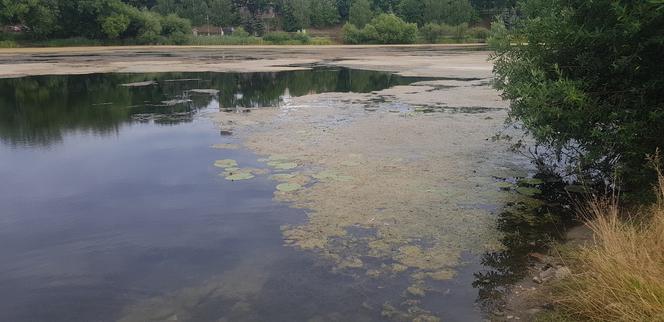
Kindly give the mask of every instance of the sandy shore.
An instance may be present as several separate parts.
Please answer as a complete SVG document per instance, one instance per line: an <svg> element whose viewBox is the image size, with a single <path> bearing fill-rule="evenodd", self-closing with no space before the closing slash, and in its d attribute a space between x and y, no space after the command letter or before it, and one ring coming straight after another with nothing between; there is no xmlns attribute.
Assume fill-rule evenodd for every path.
<svg viewBox="0 0 664 322"><path fill-rule="evenodd" d="M399 72L404 75L413 76L474 77L486 77L490 76L492 66L487 60L489 53L477 50L484 48L478 45L440 45L398 46L257 46L179 47L157 46L121 47L20 48L12 49L0 49L0 77L15 77L37 75L81 74L115 72L124 73L177 72L239 72L280 71L300 69L307 65L324 63L350 67Z"/></svg>

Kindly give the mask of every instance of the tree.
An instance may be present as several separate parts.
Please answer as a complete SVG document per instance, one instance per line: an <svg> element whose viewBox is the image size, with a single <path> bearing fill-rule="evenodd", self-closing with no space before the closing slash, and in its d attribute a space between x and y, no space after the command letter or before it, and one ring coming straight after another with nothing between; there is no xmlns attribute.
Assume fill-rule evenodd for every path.
<svg viewBox="0 0 664 322"><path fill-rule="evenodd" d="M424 2L420 0L402 0L397 8L397 11L400 17L407 21L407 22L416 23L421 26L425 24L424 18L425 6Z"/></svg>
<svg viewBox="0 0 664 322"><path fill-rule="evenodd" d="M349 22L357 27L362 28L372 19L373 14L371 10L369 0L353 0L350 8L349 15Z"/></svg>
<svg viewBox="0 0 664 322"><path fill-rule="evenodd" d="M282 28L286 31L292 32L307 28L310 22L310 11L309 2L304 0L284 0L282 10Z"/></svg>
<svg viewBox="0 0 664 322"><path fill-rule="evenodd" d="M0 3L0 14L4 22L9 23L17 23L22 24L28 27L31 34L37 37L44 38L58 31L60 26L57 23L60 10L58 1L54 0L2 0Z"/></svg>
<svg viewBox="0 0 664 322"><path fill-rule="evenodd" d="M235 24L237 21L237 15L235 11L231 0L211 0L209 7L209 17L211 23L217 26L229 26Z"/></svg>
<svg viewBox="0 0 664 322"><path fill-rule="evenodd" d="M664 7L663 1L567 0L529 0L523 2L519 9L523 16L512 31L500 23L495 24L494 35L490 40L495 51L496 86L511 103L510 121L521 124L543 149L537 150L538 164L562 174L579 174L605 182L611 182L616 173L627 187L643 187L649 176L645 166L645 156L664 144L664 69L661 64L664 50Z"/></svg>
<svg viewBox="0 0 664 322"><path fill-rule="evenodd" d="M343 21L347 21L348 19L351 4L351 0L336 0L336 4L340 18Z"/></svg>
<svg viewBox="0 0 664 322"><path fill-rule="evenodd" d="M334 0L311 0L311 12L310 21L311 25L315 27L320 28L331 26L339 22L339 15L338 10L335 4Z"/></svg>
<svg viewBox="0 0 664 322"><path fill-rule="evenodd" d="M381 14L372 20L367 27L372 26L371 27L375 28L376 33L375 38L379 43L388 44L403 44L414 43L417 38L417 34L418 30L416 24L408 23L393 14Z"/></svg>
<svg viewBox="0 0 664 322"><path fill-rule="evenodd" d="M342 30L344 42L352 44L365 43L394 44L407 44L416 42L418 32L417 25L413 23L408 23L393 14L380 14L364 27L360 30L354 25L350 23L345 24Z"/></svg>
<svg viewBox="0 0 664 322"><path fill-rule="evenodd" d="M128 27L130 22L129 17L123 14L113 14L109 16L101 19L102 32L109 38L117 38L122 33L126 31Z"/></svg>

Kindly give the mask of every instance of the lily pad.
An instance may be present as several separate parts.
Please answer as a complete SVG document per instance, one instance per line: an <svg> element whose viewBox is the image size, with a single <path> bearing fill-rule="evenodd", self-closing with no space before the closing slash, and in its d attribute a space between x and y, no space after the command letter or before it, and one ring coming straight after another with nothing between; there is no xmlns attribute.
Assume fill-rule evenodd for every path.
<svg viewBox="0 0 664 322"><path fill-rule="evenodd" d="M211 146L211 148L218 149L239 149L239 145L235 144L215 144Z"/></svg>
<svg viewBox="0 0 664 322"><path fill-rule="evenodd" d="M496 185L499 189L504 190L510 190L513 186L513 184L509 182L504 182L505 181L501 182L497 182Z"/></svg>
<svg viewBox="0 0 664 322"><path fill-rule="evenodd" d="M238 165L237 161L230 159L225 159L223 160L219 160L215 161L214 166L221 168L236 168Z"/></svg>
<svg viewBox="0 0 664 322"><path fill-rule="evenodd" d="M276 189L279 191L284 192L291 192L299 190L303 187L302 186L298 184L292 183L283 183L278 185L277 185Z"/></svg>
<svg viewBox="0 0 664 322"><path fill-rule="evenodd" d="M285 174L276 174L272 176L271 175L271 179L278 181L287 181L294 178L297 175L293 174L289 174L283 173Z"/></svg>
<svg viewBox="0 0 664 322"><path fill-rule="evenodd" d="M227 180L233 181L246 180L251 179L255 177L254 175L248 172L241 172L234 174L230 175L225 178Z"/></svg>
<svg viewBox="0 0 664 322"><path fill-rule="evenodd" d="M272 161L267 163L269 167L270 166L276 169L281 170L290 170L295 168L298 167L298 164L294 162L284 162L276 161Z"/></svg>
<svg viewBox="0 0 664 322"><path fill-rule="evenodd" d="M534 186L543 184L544 182L543 180L536 178L523 178L518 181L518 184L524 186Z"/></svg>
<svg viewBox="0 0 664 322"><path fill-rule="evenodd" d="M543 192L539 189L530 187L517 187L516 190L519 193L526 196L534 196L538 194L540 194Z"/></svg>

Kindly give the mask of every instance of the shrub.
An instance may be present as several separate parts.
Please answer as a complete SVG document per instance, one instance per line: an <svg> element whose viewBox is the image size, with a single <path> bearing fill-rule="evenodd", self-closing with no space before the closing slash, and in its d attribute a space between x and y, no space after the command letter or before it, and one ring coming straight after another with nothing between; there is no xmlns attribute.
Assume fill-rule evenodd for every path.
<svg viewBox="0 0 664 322"><path fill-rule="evenodd" d="M416 42L418 29L416 24L412 23L407 23L400 18L393 14L382 14L374 18L370 23L371 26L375 27L376 31L376 35L371 35L372 38L378 42L384 44L408 44Z"/></svg>
<svg viewBox="0 0 664 322"><path fill-rule="evenodd" d="M407 44L414 43L417 39L418 30L416 24L411 23L407 23L393 14L381 14L360 30L355 25L348 23L342 28L342 34L345 43L353 44L366 43L395 44Z"/></svg>
<svg viewBox="0 0 664 322"><path fill-rule="evenodd" d="M349 44L359 44L363 42L363 40L362 31L360 30L354 25L349 22L347 22L342 28L342 34L343 42Z"/></svg>
<svg viewBox="0 0 664 322"><path fill-rule="evenodd" d="M0 40L0 48L15 48L19 47L18 45L15 41L11 40Z"/></svg>
<svg viewBox="0 0 664 322"><path fill-rule="evenodd" d="M433 23L429 23L420 28L420 32L423 38L429 43L437 43L439 39L443 34L441 26L437 24Z"/></svg>
<svg viewBox="0 0 664 322"><path fill-rule="evenodd" d="M276 32L272 32L263 36L263 40L267 41L273 44L306 44L310 42L310 37L303 33L298 33Z"/></svg>
<svg viewBox="0 0 664 322"><path fill-rule="evenodd" d="M233 31L232 36L243 38L245 37L249 37L251 35L242 27L238 27Z"/></svg>
<svg viewBox="0 0 664 322"><path fill-rule="evenodd" d="M121 34L125 32L128 27L130 22L129 17L123 14L113 14L103 19L101 23L101 27L103 32L107 37L112 39L117 38Z"/></svg>
<svg viewBox="0 0 664 322"><path fill-rule="evenodd" d="M467 33L470 37L475 38L473 39L485 40L489 37L490 31L486 28L478 26L477 27L473 27L468 30Z"/></svg>

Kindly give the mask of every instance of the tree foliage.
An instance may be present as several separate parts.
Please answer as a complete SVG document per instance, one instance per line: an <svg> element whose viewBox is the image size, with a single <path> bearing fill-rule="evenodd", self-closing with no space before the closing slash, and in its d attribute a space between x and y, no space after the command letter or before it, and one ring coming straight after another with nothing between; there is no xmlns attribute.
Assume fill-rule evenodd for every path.
<svg viewBox="0 0 664 322"><path fill-rule="evenodd" d="M372 20L361 29L358 29L355 25L348 23L342 28L343 37L345 42L353 44L366 43L389 44L407 44L414 43L417 39L418 30L416 25L412 23L407 23L400 18L393 14L381 14Z"/></svg>
<svg viewBox="0 0 664 322"><path fill-rule="evenodd" d="M371 20L373 15L371 9L370 4L368 0L353 0L350 7L349 16L349 22L357 27L362 28Z"/></svg>
<svg viewBox="0 0 664 322"><path fill-rule="evenodd" d="M617 173L626 185L633 187L643 179L646 154L654 153L656 148L664 146L664 71L662 64L664 49L664 0L619 0L526 0L519 6L523 16L512 30L497 22L491 42L496 51L494 56L497 88L503 91L504 98L511 101L510 117L513 122L520 122L546 152L540 155L540 163L544 165L557 165L556 170L560 171L560 164L565 165L576 173L609 181Z"/></svg>

